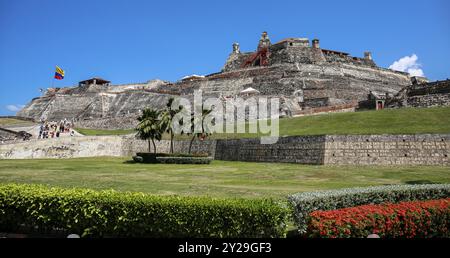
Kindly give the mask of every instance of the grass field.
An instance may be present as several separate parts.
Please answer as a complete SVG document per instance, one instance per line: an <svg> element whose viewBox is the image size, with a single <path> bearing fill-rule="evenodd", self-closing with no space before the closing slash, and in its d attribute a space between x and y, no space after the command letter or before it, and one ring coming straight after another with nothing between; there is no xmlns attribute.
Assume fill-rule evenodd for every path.
<svg viewBox="0 0 450 258"><path fill-rule="evenodd" d="M34 123L30 121L20 120L21 119L7 118L0 118L0 127L11 127L26 126L30 126L34 125Z"/></svg>
<svg viewBox="0 0 450 258"><path fill-rule="evenodd" d="M158 164L140 164L132 163L125 158L104 158L94 158L39 160L0 160L0 183L14 182L19 183L35 183L66 187L79 187L95 189L113 189L121 191L136 191L162 195L205 195L217 197L240 197L251 198L268 197L281 198L291 193L361 186L396 184L439 183L450 183L450 167L424 166L397 167L341 166L319 166L277 163L262 163L213 161L211 165L180 165Z"/></svg>
<svg viewBox="0 0 450 258"><path fill-rule="evenodd" d="M91 129L75 128L76 131L84 135L89 136L94 136L113 135L123 135L130 134L135 132L136 131L132 129L126 130L128 129L107 130L95 129Z"/></svg>
<svg viewBox="0 0 450 258"><path fill-rule="evenodd" d="M294 118L280 119L280 136L294 135L347 134L405 134L428 133L450 133L450 107L438 107L436 108L415 108L393 109L387 109L379 111L368 111L345 113L338 113ZM133 130L98 130L78 129L79 132L88 135L113 135L133 133ZM259 134L250 134L215 134L210 138L246 138L259 137ZM181 139L187 137L177 137Z"/></svg>

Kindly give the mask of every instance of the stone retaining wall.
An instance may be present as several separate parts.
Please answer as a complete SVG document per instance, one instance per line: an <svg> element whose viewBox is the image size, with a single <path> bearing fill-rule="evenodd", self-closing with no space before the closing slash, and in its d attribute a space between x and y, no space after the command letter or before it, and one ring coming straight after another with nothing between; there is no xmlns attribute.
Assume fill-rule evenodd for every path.
<svg viewBox="0 0 450 258"><path fill-rule="evenodd" d="M450 134L423 134L419 135L354 135L338 136L334 135L281 137L276 144L268 145L261 145L259 139L242 139L195 141L192 149L192 153L207 153L219 160L261 162L276 162L323 165L450 165ZM91 137L77 137L29 141L12 144L6 144L0 145L0 159L51 158L66 158L104 156L131 156L138 152L148 152L148 142L136 139L131 136L93 136ZM174 151L180 153L188 153L189 141L174 141ZM170 148L170 141L164 140L156 143L158 152L168 153Z"/></svg>
<svg viewBox="0 0 450 258"><path fill-rule="evenodd" d="M215 158L221 160L247 161L256 162L282 162L308 164L323 164L323 160L325 149L325 136L303 136L301 137L286 137L280 138L276 144L268 145L264 145L260 144L260 139L248 139L226 140L217 140Z"/></svg>
<svg viewBox="0 0 450 258"><path fill-rule="evenodd" d="M450 165L450 160L448 156L450 153L450 134L441 135L437 134L422 134L420 135L365 135L331 136L326 137L324 164L339 165Z"/></svg>
<svg viewBox="0 0 450 258"><path fill-rule="evenodd" d="M425 95L415 96L409 97L407 101L407 105L411 107L427 107L446 106L450 106L450 93L445 93L441 94L435 94Z"/></svg>
<svg viewBox="0 0 450 258"><path fill-rule="evenodd" d="M120 137L110 136L92 136L88 137L70 137L47 139L25 141L17 143L0 145L0 159L20 159L43 158L73 158L82 157L105 156L122 156L122 140Z"/></svg>

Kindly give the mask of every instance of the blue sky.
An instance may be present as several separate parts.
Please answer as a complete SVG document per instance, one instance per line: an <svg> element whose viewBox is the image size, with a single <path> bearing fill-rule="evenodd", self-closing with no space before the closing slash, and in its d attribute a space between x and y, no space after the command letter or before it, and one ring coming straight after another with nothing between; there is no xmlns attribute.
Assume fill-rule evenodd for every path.
<svg viewBox="0 0 450 258"><path fill-rule="evenodd" d="M416 55L415 63L432 81L450 77L450 2L445 0L409 1L294 1L194 1L80 0L76 1L30 0L0 0L0 115L11 115L16 108L29 102L32 98L40 95L39 88L46 88L52 85L54 66L58 65L66 71L66 78L61 81L54 81L54 87L73 86L79 81L94 76L99 76L110 80L115 84L145 81L156 78L175 81L188 74L206 74L220 71L235 41L240 43L242 51L252 51L256 48L261 32L266 30L273 42L289 37L319 38L322 48L344 51L356 56L362 56L364 51L371 50L378 65L386 68L403 57Z"/></svg>

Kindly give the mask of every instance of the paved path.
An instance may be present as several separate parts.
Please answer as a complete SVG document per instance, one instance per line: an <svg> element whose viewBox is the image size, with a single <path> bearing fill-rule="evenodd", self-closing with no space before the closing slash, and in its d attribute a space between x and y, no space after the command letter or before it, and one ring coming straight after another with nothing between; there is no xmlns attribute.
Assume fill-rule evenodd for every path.
<svg viewBox="0 0 450 258"><path fill-rule="evenodd" d="M38 124L34 124L36 125L26 126L5 126L4 128L18 132L20 131L24 131L33 135L32 138L37 138L37 137L39 134L39 129L40 125ZM76 131L77 130L71 129L75 132L74 136L78 137L85 136ZM70 133L61 133L60 135L61 139L63 137L70 137Z"/></svg>

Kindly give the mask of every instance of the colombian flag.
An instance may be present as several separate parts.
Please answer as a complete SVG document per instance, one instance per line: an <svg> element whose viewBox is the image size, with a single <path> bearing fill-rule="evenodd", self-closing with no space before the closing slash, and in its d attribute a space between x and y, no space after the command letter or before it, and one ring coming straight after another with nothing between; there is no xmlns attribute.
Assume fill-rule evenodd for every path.
<svg viewBox="0 0 450 258"><path fill-rule="evenodd" d="M54 78L58 80L62 80L64 77L65 72L60 67L56 66L56 70Z"/></svg>

